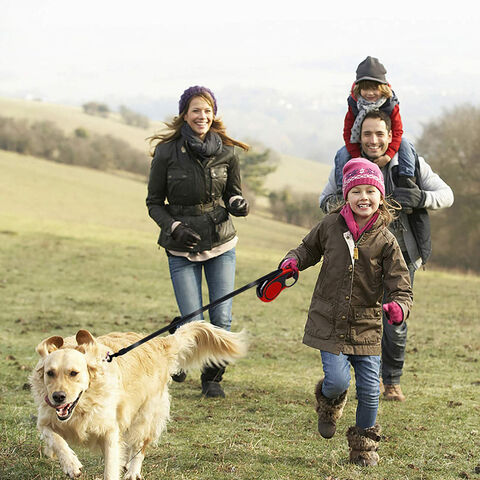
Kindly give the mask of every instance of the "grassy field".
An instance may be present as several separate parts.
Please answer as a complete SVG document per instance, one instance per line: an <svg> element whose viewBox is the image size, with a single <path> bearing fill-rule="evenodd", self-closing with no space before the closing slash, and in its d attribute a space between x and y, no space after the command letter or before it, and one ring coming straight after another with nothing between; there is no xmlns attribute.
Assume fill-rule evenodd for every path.
<svg viewBox="0 0 480 480"><path fill-rule="evenodd" d="M304 322L318 269L313 268L301 273L299 282L268 305L257 300L253 289L235 297L233 330L246 330L251 345L248 356L227 369L224 384L228 398L208 401L200 396L199 371L191 373L184 384L172 384L172 422L156 448L148 450L143 472L145 479L220 479L423 480L476 479L480 465L480 366L479 277L437 271L419 271L416 277L414 310L410 323L406 366L402 383L408 401L401 405L381 401L378 420L385 432L380 448L381 465L367 470L349 464L345 430L354 423L356 401L353 389L336 436L327 442L317 435L312 389L321 375L320 353L301 344ZM177 313L164 252L156 248L157 229L144 208L145 184L110 175L0 152L0 359L0 479L64 479L57 462L43 458L34 418L36 413L28 386L28 375L38 359L34 349L40 340L54 334L69 335L84 327L98 335L114 330L150 333L170 321ZM253 215L235 221L239 232L237 287L245 284L274 269L286 251L300 242L305 230ZM100 456L75 448L84 466L83 479L101 478L103 467Z"/></svg>

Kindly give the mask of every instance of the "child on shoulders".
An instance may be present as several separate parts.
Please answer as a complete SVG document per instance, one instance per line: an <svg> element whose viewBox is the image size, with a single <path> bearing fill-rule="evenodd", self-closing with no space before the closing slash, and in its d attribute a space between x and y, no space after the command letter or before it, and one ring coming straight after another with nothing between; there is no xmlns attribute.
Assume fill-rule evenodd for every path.
<svg viewBox="0 0 480 480"><path fill-rule="evenodd" d="M398 152L399 177L397 186L408 187L412 185L409 179L415 182L415 151L411 143L402 138L403 134L403 126L399 108L399 101L386 79L386 70L382 63L376 58L369 56L357 66L356 78L347 101L348 109L344 122L344 135L345 146L337 152L335 159L335 176L337 186L341 188L342 170L349 158L361 157L360 141L361 127L364 116L371 110L382 110L390 116L392 127L392 141L384 155L375 162L381 167L387 164Z"/></svg>

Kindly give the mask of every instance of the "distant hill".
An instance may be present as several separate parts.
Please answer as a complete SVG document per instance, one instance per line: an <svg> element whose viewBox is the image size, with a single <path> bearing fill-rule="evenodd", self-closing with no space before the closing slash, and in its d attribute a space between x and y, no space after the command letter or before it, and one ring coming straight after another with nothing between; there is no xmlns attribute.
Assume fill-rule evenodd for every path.
<svg viewBox="0 0 480 480"><path fill-rule="evenodd" d="M84 114L82 107L68 106L30 100L0 98L0 115L19 119L23 118L33 121L47 120L56 124L67 133L71 133L77 128L81 127L101 135L110 135L125 140L134 147L148 155L149 145L146 138L162 128L162 122L152 122L149 129L136 128L122 123L118 114L112 113L109 117L105 118ZM279 165L277 170L266 178L266 187L270 190L277 190L287 186L295 191L302 192L320 193L323 186L326 181L330 167L324 164L301 158L283 155L279 155Z"/></svg>
<svg viewBox="0 0 480 480"><path fill-rule="evenodd" d="M111 114L108 118L104 118L90 115L84 113L81 107L52 104L44 102L27 100L0 98L0 116L16 118L24 118L33 121L47 120L56 124L67 133L71 133L77 128L82 127L89 131L102 135L110 135L120 138L129 143L135 148L142 151L148 152L148 145L146 138L154 131L161 128L161 122L152 122L151 128L146 130L130 126L122 123L119 115L115 114Z"/></svg>

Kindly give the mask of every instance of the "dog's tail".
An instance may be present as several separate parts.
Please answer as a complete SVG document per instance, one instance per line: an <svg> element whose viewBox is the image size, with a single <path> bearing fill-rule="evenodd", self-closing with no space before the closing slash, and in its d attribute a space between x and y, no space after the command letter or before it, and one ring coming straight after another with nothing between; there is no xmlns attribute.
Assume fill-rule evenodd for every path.
<svg viewBox="0 0 480 480"><path fill-rule="evenodd" d="M236 333L230 332L212 325L203 321L194 321L181 326L170 338L173 345L177 346L177 365L174 369L188 370L192 368L216 364L214 365L223 366L236 360L244 356L247 350L247 344L244 332Z"/></svg>

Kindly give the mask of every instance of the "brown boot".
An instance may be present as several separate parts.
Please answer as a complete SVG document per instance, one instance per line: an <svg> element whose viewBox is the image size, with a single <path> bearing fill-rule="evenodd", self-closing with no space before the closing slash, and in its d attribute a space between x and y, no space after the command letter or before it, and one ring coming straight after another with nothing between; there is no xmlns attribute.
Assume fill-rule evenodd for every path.
<svg viewBox="0 0 480 480"><path fill-rule="evenodd" d="M347 431L347 438L350 452L349 457L350 464L351 463L362 466L376 466L380 460L379 456L377 452L380 439L381 427L377 424L367 429L363 429L356 426L350 427Z"/></svg>
<svg viewBox="0 0 480 480"><path fill-rule="evenodd" d="M316 411L318 415L318 430L322 437L329 439L333 437L336 431L336 421L341 418L347 399L347 390L340 395L337 399L329 399L323 395L322 391L323 379L321 379L317 385L315 390L315 394L317 402L316 407Z"/></svg>
<svg viewBox="0 0 480 480"><path fill-rule="evenodd" d="M390 401L396 401L403 402L407 399L403 393L399 384L384 384L384 391L383 395L385 400Z"/></svg>

